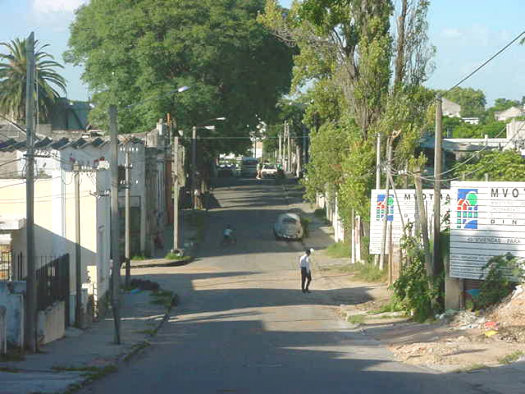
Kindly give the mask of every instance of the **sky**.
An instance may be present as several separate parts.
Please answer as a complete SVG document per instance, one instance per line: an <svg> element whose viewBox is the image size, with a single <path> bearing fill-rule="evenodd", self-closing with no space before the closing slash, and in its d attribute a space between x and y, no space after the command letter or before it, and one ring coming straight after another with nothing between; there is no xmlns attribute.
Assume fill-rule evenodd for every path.
<svg viewBox="0 0 525 394"><path fill-rule="evenodd" d="M436 47L435 70L426 85L431 88L448 89L505 45L520 32L525 30L525 0L432 0L428 16L430 41ZM8 41L18 37L27 37L32 30L40 42L51 45L46 50L55 56L56 60L63 63L62 54L67 48L70 24L74 18L74 10L89 0L0 0L0 41ZM502 97L521 100L525 93L525 45L515 44L461 86L484 90L489 106L497 98ZM68 82L68 97L73 100L87 100L90 92L81 81L82 68L66 64L62 73ZM280 0L283 6L289 6L291 0Z"/></svg>

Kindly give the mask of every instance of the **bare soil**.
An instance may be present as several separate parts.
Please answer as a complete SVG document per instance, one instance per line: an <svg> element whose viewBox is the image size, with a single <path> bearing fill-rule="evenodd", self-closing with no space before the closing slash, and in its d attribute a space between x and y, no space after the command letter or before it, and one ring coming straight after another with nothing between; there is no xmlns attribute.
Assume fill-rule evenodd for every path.
<svg viewBox="0 0 525 394"><path fill-rule="evenodd" d="M380 341L391 350L397 360L410 364L423 366L444 372L457 371L467 371L481 368L498 366L519 360L525 356L525 291L504 300L501 304L486 312L475 312L462 311L442 317L430 323L419 324L414 322L407 316L402 316L398 313L376 313L388 302L389 294L385 284L367 284L378 289L370 295L375 296L372 301L351 305L340 305L340 317L350 322L357 322L356 328ZM352 283L352 275L347 275L345 279ZM354 282L354 286L363 286L363 284ZM339 282L344 278L338 277ZM354 315L361 315L357 319Z"/></svg>

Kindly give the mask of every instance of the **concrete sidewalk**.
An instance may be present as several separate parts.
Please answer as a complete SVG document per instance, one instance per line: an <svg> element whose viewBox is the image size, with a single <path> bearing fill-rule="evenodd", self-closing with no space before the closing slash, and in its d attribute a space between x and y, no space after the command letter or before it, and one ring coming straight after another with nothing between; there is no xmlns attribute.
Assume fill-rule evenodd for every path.
<svg viewBox="0 0 525 394"><path fill-rule="evenodd" d="M168 313L166 306L151 303L150 291L141 291L122 294L121 345L113 344L114 332L114 323L110 312L107 317L84 330L69 328L64 338L41 347L39 353L26 355L22 361L0 362L0 393L62 392L72 385L80 385L87 380L99 377L108 372L115 370L119 363L125 361L135 353L147 345L147 341L156 331L163 322Z"/></svg>

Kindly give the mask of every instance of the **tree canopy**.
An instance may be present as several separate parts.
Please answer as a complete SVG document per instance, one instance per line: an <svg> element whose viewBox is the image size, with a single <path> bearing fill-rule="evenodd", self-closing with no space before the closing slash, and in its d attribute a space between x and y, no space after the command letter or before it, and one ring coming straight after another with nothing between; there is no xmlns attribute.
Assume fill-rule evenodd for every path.
<svg viewBox="0 0 525 394"><path fill-rule="evenodd" d="M431 69L430 59L434 50L428 44L426 16L428 5L427 0L413 0L370 2L361 0L314 0L294 1L289 10L283 9L276 0L267 0L264 14L260 18L282 41L299 49L295 57L293 85L294 93L306 96L302 101L307 104L304 121L311 129L311 161L307 167L308 173L306 184L308 194L312 199L315 194L335 190L341 197L338 201L343 220L348 223L352 210L366 218L369 214L369 195L375 172L374 146L377 133L384 141L395 130L402 131L395 145L396 167L403 168L413 153L426 121L426 112L431 103L432 94L421 86ZM395 26L391 24L394 12L398 17Z"/></svg>
<svg viewBox="0 0 525 394"><path fill-rule="evenodd" d="M516 181L516 179L525 179L525 160L521 155L519 151L509 150L503 151L488 151L477 153L475 158L469 157L463 166L460 162L456 167L455 176L474 181L479 180L484 180L485 174L488 174L490 181Z"/></svg>
<svg viewBox="0 0 525 394"><path fill-rule="evenodd" d="M19 121L25 118L26 84L27 60L26 49L27 39L16 39L9 42L0 42L0 46L7 50L7 53L0 53L0 113L14 121ZM54 57L43 50L49 45L43 45L35 40L35 63L36 71L35 100L38 93L38 106L41 119L46 120L52 105L59 96L59 91L66 93L66 81L56 70L64 67L52 59Z"/></svg>
<svg viewBox="0 0 525 394"><path fill-rule="evenodd" d="M92 113L92 122L104 123L108 104L113 103L119 107L120 132L136 132L152 128L156 121L171 112L180 127L188 127L217 116L225 116L228 120L217 127L217 133L228 136L243 135L261 119L268 119L274 115L276 103L282 94L288 91L291 78L292 50L279 41L256 20L257 15L263 8L263 0L250 1L236 0L138 0L129 3L116 0L94 0L77 11L76 18L71 27L70 48L65 57L67 61L85 66L83 79L94 93L93 100L97 107ZM225 143L215 139L213 151L228 150L242 152L250 140L229 140ZM177 87L187 85L191 89L181 94L173 94Z"/></svg>

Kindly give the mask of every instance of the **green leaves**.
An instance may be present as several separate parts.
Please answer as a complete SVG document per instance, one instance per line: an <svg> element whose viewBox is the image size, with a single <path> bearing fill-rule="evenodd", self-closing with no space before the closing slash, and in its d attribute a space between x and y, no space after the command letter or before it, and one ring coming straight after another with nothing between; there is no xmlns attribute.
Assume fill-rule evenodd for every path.
<svg viewBox="0 0 525 394"><path fill-rule="evenodd" d="M470 157L468 164L462 165L461 163L457 164L457 169L454 176L468 180L484 180L487 173L491 181L512 181L525 179L525 160L521 155L519 151L507 150L505 151L487 151L475 153L477 159L472 161Z"/></svg>
<svg viewBox="0 0 525 394"><path fill-rule="evenodd" d="M217 134L228 136L246 136L248 125L254 126L258 121L256 115L263 119L274 116L276 101L288 90L291 78L292 51L268 32L257 20L257 13L263 9L263 1L223 0L140 0L129 2L114 0L93 1L79 10L71 28L70 49L66 54L68 61L85 65L84 79L95 93L94 98L100 109L92 113L102 121L108 104L112 102L119 106L123 133L149 130L158 119L170 113L175 117L179 128L188 128L207 119L219 116L226 116L228 121L218 126ZM250 142L239 140L214 140L213 144L201 143L211 152L234 150L240 153ZM184 85L190 86L191 90L179 95L165 93ZM134 106L132 110L124 109L130 105Z"/></svg>
<svg viewBox="0 0 525 394"><path fill-rule="evenodd" d="M0 53L0 112L16 121L24 119L25 115L25 100L26 78L27 59L26 54L26 40L16 39L10 42L0 42L0 49L3 48L7 53ZM49 45L40 45L36 40L35 46L36 83L38 88L39 109L42 118L45 119L49 112L50 107L59 96L59 92L66 93L66 80L55 70L64 66L54 61L52 56L43 50ZM35 88L35 100L37 90Z"/></svg>

